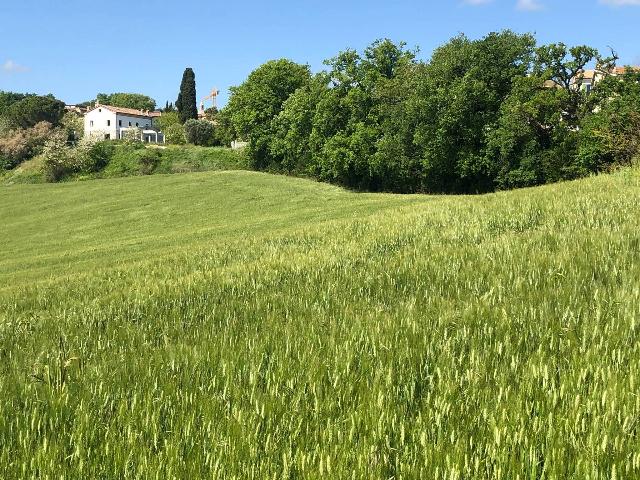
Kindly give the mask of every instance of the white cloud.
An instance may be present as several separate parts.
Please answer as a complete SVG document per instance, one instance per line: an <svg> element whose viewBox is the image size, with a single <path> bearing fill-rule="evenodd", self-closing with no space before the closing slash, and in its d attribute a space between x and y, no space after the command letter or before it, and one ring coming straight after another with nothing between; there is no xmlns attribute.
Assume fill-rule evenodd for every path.
<svg viewBox="0 0 640 480"><path fill-rule="evenodd" d="M492 2L494 0L465 0L462 2L468 5L477 6L487 4Z"/></svg>
<svg viewBox="0 0 640 480"><path fill-rule="evenodd" d="M640 6L640 0L599 0L599 3L606 5L617 7L624 6Z"/></svg>
<svg viewBox="0 0 640 480"><path fill-rule="evenodd" d="M543 5L537 0L517 0L516 8L519 10L528 11L537 11L543 9Z"/></svg>
<svg viewBox="0 0 640 480"><path fill-rule="evenodd" d="M17 63L10 59L8 59L2 64L1 68L3 72L8 73L20 73L28 71L28 68L24 66Z"/></svg>

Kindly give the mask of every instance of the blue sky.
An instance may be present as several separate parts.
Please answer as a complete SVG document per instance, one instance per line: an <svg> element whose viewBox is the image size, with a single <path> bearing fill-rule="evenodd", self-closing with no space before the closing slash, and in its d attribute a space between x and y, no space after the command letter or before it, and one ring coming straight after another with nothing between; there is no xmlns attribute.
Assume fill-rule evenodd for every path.
<svg viewBox="0 0 640 480"><path fill-rule="evenodd" d="M534 32L541 43L562 41L568 44L588 44L604 50L610 45L619 53L622 63L640 64L640 44L637 40L640 21L640 0L455 0L451 1L379 0L291 0L218 2L209 0L96 2L84 0L0 0L0 90L51 93L70 104L95 98L98 92L124 91L145 93L155 98L159 105L175 100L183 70L187 65L195 70L199 99L215 86L221 90L220 103L224 104L228 96L228 87L241 83L252 70L269 59L285 57L311 66L314 71L321 69L323 60L348 47L360 50L377 38L388 38L420 47L422 58L428 58L434 48L460 32L475 38L490 32L507 28L520 32Z"/></svg>

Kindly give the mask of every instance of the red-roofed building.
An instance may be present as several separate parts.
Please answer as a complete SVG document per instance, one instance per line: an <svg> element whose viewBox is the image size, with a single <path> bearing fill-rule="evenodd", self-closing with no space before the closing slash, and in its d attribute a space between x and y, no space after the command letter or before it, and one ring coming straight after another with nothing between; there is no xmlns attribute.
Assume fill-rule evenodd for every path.
<svg viewBox="0 0 640 480"><path fill-rule="evenodd" d="M129 136L133 136L144 142L153 143L164 142L164 135L155 127L154 122L161 114L161 112L140 110L96 104L94 108L90 109L85 115L84 124L85 135L89 136L98 137L102 139L121 139Z"/></svg>
<svg viewBox="0 0 640 480"><path fill-rule="evenodd" d="M589 92L598 82L605 78L605 74L601 71L593 70L585 70L572 80L572 84L578 86L582 90ZM624 74L629 69L636 72L640 72L640 67L636 66L624 66L622 67L614 67L609 74L613 76L619 76Z"/></svg>

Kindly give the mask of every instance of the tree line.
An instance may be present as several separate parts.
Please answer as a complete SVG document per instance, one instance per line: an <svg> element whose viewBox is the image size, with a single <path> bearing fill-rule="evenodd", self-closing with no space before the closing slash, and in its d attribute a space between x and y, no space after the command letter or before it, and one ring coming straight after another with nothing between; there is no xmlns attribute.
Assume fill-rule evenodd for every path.
<svg viewBox="0 0 640 480"><path fill-rule="evenodd" d="M475 40L460 34L435 50L428 61L418 60L418 51L387 39L374 42L362 52L347 49L325 62L326 69L314 74L309 67L284 59L270 61L254 70L240 86L230 88L230 99L224 110L208 109L201 119L197 108L195 74L191 68L185 69L175 104L167 102L163 114L154 125L162 130L168 143L207 146L230 145L233 139L249 142L245 152L253 169L311 177L361 190L403 192L474 193L530 186L577 178L631 163L640 155L640 71L614 69L618 57L612 52L605 56L590 46L569 47L563 44L538 45L533 35L506 31L492 33ZM51 96L0 92L0 168L10 169L42 152L63 152L45 165L54 165L52 179L62 178L71 171L101 168L105 161L104 149L89 138L77 149L83 131L82 118L72 112L65 113L64 103ZM132 93L98 94L100 103L145 110L155 109L155 100L145 95ZM588 68L595 70L598 81L591 89L581 88Z"/></svg>
<svg viewBox="0 0 640 480"><path fill-rule="evenodd" d="M623 75L611 76L617 57L613 52L607 56L588 46L567 47L563 44L538 45L533 35L502 31L474 40L460 34L435 50L429 61L417 60L417 51L389 40L377 40L361 53L347 49L325 63L327 69L313 75L308 67L284 59L267 62L251 73L242 85L232 88L229 103L217 116L217 129L227 130L226 136L248 141L248 154L255 169L305 175L353 188L377 191L410 192L473 193L530 186L580 177L630 162L640 151L640 72L629 70ZM603 79L590 91L579 87L586 68L593 67Z"/></svg>

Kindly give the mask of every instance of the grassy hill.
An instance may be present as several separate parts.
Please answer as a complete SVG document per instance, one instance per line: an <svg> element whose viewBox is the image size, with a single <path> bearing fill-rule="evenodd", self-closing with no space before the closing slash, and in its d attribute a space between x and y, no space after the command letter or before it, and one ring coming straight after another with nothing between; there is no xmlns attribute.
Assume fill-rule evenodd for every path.
<svg viewBox="0 0 640 480"><path fill-rule="evenodd" d="M636 478L640 473L640 170L627 170L611 175L540 188L474 197L398 196L354 193L310 181L248 172L211 172L0 188L0 478L512 478Z"/></svg>
<svg viewBox="0 0 640 480"><path fill-rule="evenodd" d="M71 174L63 179L67 181L84 180L103 178L112 178L154 174L186 173L195 172L229 170L244 170L248 169L247 159L243 151L220 147L203 147L191 145L169 145L165 146L123 143L119 141L103 142L113 147L113 151L106 165L96 171ZM44 157L40 155L22 163L11 170L0 170L0 186L8 186L16 184L24 184L45 183L47 178L44 166ZM150 165L148 159L150 153L155 155L154 163ZM141 161L144 156L148 157L146 162Z"/></svg>

